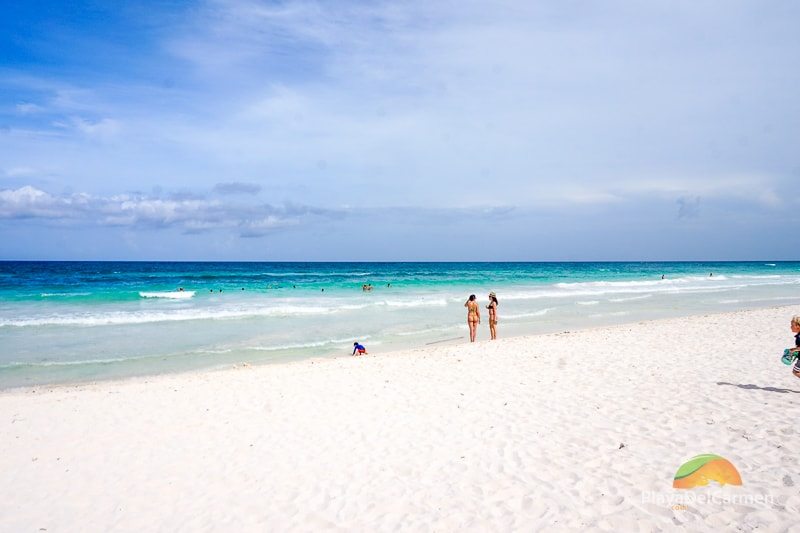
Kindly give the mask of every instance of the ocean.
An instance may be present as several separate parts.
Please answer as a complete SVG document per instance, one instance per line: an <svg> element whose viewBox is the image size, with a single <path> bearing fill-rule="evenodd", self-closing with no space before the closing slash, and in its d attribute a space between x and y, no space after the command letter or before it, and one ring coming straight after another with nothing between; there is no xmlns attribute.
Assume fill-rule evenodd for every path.
<svg viewBox="0 0 800 533"><path fill-rule="evenodd" d="M320 357L350 356L354 340L363 343L371 353L469 340L463 304L470 294L476 294L484 313L488 291L496 291L499 302L498 337L561 331L658 318L781 305L800 305L800 262L756 262L510 263L341 263L71 262L0 262L0 388L74 382L228 366L244 362L256 364ZM484 314L477 340L488 339L488 321ZM361 289L366 283L374 287L369 292Z"/></svg>

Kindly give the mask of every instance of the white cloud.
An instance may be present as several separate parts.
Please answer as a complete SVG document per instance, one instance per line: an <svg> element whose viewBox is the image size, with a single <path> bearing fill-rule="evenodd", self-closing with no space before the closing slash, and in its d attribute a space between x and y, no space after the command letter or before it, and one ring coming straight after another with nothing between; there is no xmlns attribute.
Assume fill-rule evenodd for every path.
<svg viewBox="0 0 800 533"><path fill-rule="evenodd" d="M27 115L39 113L45 110L42 106L32 103L18 103L16 107L17 112L23 115Z"/></svg>
<svg viewBox="0 0 800 533"><path fill-rule="evenodd" d="M551 195L549 199L552 202L557 202L571 204L609 204L618 203L626 200L619 195L598 189L593 189L589 187L577 188L568 186L560 190L556 189Z"/></svg>
<svg viewBox="0 0 800 533"><path fill-rule="evenodd" d="M367 216L371 221L388 220L426 225L447 223L467 217L476 220L497 220L513 216L515 208L508 206L481 206L466 208L379 207L373 206L343 207L334 209L289 203L275 205L253 202L232 202L205 198L190 194L183 194L170 198L137 194L120 194L109 196L98 196L81 193L55 195L31 186L25 186L17 189L0 189L0 219L38 219L62 225L91 225L109 227L160 229L175 228L190 233L213 230L229 230L245 237L257 237L282 229L323 223L328 224L352 215Z"/></svg>
<svg viewBox="0 0 800 533"><path fill-rule="evenodd" d="M25 186L14 190L8 189L0 191L0 218L46 218L55 219L69 217L73 206L73 199L62 199L30 186Z"/></svg>
<svg viewBox="0 0 800 533"><path fill-rule="evenodd" d="M305 205L332 206L345 204L456 208L466 205L510 205L554 208L577 205L612 206L657 198L673 205L677 198L702 197L704 207L717 199L737 199L759 207L780 207L777 191L793 183L787 169L800 165L796 153L798 115L791 99L800 78L793 62L798 50L798 35L776 8L763 9L759 25L750 27L747 6L736 3L724 12L695 4L668 10L650 4L612 3L599 7L556 2L443 3L349 2L217 0L198 3L162 35L164 51L148 57L154 72L169 72L178 87L170 90L128 78L81 82L27 80L61 126L53 139L18 133L11 140L0 131L0 159L31 167L46 159L63 184L89 191L106 190L107 181L136 183L143 191L159 185L213 190L221 176L244 176L267 194ZM112 214L126 221L166 220L198 228L221 225L206 214L217 208L203 203L206 216L188 221L191 205L141 204L129 212ZM743 40L729 40L746 28Z"/></svg>
<svg viewBox="0 0 800 533"><path fill-rule="evenodd" d="M121 131L121 124L116 120L108 118L104 118L96 121L87 120L79 117L73 117L72 123L77 130L87 136L92 138L107 139L115 136Z"/></svg>
<svg viewBox="0 0 800 533"><path fill-rule="evenodd" d="M254 195L259 193L262 189L260 185L252 183L234 182L227 182L225 183L219 183L214 186L213 191L218 194L227 195L235 195L239 194L248 195Z"/></svg>
<svg viewBox="0 0 800 533"><path fill-rule="evenodd" d="M38 172L35 168L27 166L18 166L16 167L12 167L4 170L4 174L9 177L14 178L26 177L34 175Z"/></svg>
<svg viewBox="0 0 800 533"><path fill-rule="evenodd" d="M772 188L768 188L761 191L757 196L758 200L763 206L773 208L778 208L783 206L784 204L783 200L780 197Z"/></svg>
<svg viewBox="0 0 800 533"><path fill-rule="evenodd" d="M690 173L686 175L667 175L629 180L625 179L609 185L617 190L619 194L631 197L654 196L665 198L676 197L688 198L692 197L723 200L735 200L771 208L782 207L782 202L774 191L774 185L780 182L780 177L757 174L712 174L694 175Z"/></svg>
<svg viewBox="0 0 800 533"><path fill-rule="evenodd" d="M263 234L270 230L294 225L317 217L328 218L337 216L336 212L303 206L274 206L266 204L233 204L204 199L165 199L135 194L121 194L108 197L96 196L80 193L57 196L31 186L25 186L20 188L0 190L0 218L11 219L41 219L69 223L146 228L177 228L194 232L201 230L230 229L250 234Z"/></svg>

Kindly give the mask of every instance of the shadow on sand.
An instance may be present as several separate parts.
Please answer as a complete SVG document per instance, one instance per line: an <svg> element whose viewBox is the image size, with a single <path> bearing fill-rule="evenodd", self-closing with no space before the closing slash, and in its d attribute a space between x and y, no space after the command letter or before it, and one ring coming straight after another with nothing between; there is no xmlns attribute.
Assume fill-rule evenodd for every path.
<svg viewBox="0 0 800 533"><path fill-rule="evenodd" d="M783 388L769 387L761 387L754 384L736 384L724 382L717 382L717 385L721 385L734 386L742 389L749 390L761 390L770 392L785 393L791 393L800 394L800 391Z"/></svg>

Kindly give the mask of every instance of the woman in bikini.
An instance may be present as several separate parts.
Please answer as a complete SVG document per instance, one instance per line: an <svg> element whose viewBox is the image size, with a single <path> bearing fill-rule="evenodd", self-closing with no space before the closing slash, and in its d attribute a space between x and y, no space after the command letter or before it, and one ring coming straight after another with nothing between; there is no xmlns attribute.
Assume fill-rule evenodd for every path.
<svg viewBox="0 0 800 533"><path fill-rule="evenodd" d="M477 327L480 322L480 316L479 307L476 300L476 296L472 294L464 305L468 309L467 320L470 332L470 342L475 342Z"/></svg>
<svg viewBox="0 0 800 533"><path fill-rule="evenodd" d="M489 325L491 337L492 340L496 340L497 336L496 332L497 318L497 308L499 304L495 293L490 291L489 296L490 303L486 306L489 311Z"/></svg>

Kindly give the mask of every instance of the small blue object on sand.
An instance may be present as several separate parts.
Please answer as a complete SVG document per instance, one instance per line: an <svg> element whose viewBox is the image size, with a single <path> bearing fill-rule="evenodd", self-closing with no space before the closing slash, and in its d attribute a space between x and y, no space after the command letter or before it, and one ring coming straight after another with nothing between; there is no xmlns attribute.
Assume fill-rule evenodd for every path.
<svg viewBox="0 0 800 533"><path fill-rule="evenodd" d="M791 365L796 357L797 357L797 353L793 351L790 349L785 349L783 355L781 359L784 364L787 365Z"/></svg>

